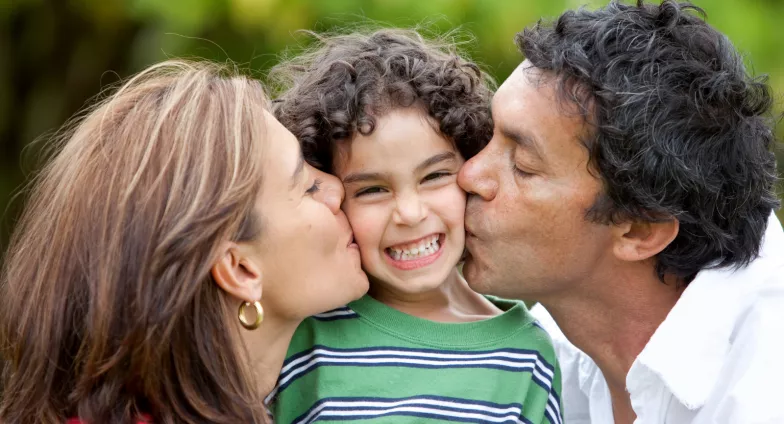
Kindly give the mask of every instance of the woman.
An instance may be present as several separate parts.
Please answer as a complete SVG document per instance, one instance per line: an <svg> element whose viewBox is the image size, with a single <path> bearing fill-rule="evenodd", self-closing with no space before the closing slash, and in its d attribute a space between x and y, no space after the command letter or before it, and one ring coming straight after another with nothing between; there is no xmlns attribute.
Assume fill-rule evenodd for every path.
<svg viewBox="0 0 784 424"><path fill-rule="evenodd" d="M71 125L59 138L63 145L34 181L29 201L13 236L2 273L0 341L4 361L0 423L52 423L75 419L89 424L149 421L156 423L251 423L267 421L262 399L273 387L292 334L304 317L337 307L363 295L368 284L349 225L339 206L344 195L340 181L305 164L297 140L266 111L267 100L260 84L213 64L173 61L148 68Z"/></svg>

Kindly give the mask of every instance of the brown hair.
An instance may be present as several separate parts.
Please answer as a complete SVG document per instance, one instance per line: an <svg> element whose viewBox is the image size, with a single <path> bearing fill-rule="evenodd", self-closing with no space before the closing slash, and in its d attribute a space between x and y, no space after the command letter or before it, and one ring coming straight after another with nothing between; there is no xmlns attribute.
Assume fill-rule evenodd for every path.
<svg viewBox="0 0 784 424"><path fill-rule="evenodd" d="M52 423L76 416L89 423L129 423L147 413L155 423L233 423L263 422L266 418L261 396L247 366L247 350L238 347L239 325L231 311L232 299L213 282L210 271L222 242L254 239L259 231L254 208L261 181L260 158L265 129L263 123L267 100L260 83L219 65L173 60L144 70L57 135L58 150L34 181L28 203L13 235L2 272L0 342L4 361L0 421L19 423Z"/></svg>
<svg viewBox="0 0 784 424"><path fill-rule="evenodd" d="M467 159L479 152L492 137L493 127L490 112L493 81L478 65L460 56L448 35L430 41L414 30L382 29L338 35L321 35L308 32L317 41L311 49L274 67L270 73L270 80L281 95L273 104L274 115L300 140L306 158L325 172L332 172L333 156L337 143L351 141L356 133L368 135L375 131L375 119L394 108L417 107L434 120L438 132L453 142L458 151Z"/></svg>

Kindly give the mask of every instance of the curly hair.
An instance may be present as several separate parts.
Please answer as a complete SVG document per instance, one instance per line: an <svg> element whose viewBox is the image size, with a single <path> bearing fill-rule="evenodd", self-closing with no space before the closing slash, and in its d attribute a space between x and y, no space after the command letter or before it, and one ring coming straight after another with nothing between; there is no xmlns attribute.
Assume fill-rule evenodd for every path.
<svg viewBox="0 0 784 424"><path fill-rule="evenodd" d="M439 133L454 143L457 150L467 159L478 153L491 138L493 129L489 106L494 82L478 65L461 57L456 51L456 45L442 40L428 41L414 30L382 29L367 33L360 32L330 36L311 33L317 44L312 50L280 64L272 69L269 75L280 95L272 104L275 117L299 139L307 160L324 171L333 172L333 156L339 143L350 142L356 134L369 135L374 131L377 118L395 108L419 107L434 120Z"/></svg>
<svg viewBox="0 0 784 424"><path fill-rule="evenodd" d="M560 100L576 106L592 130L582 141L590 153L590 170L603 180L604 190L586 216L590 221L607 223L631 220L659 221L676 218L680 226L678 237L657 256L656 273L663 280L665 274L674 275L682 286L688 284L701 269L716 267L741 267L757 257L770 212L779 205L773 188L776 181L776 164L771 148L775 141L769 114L772 101L765 77L750 78L740 56L728 39L705 22L705 12L694 5L667 0L658 5L613 3L595 11L583 9L567 12L551 23L540 22L516 35L515 41L524 56L537 68L554 77Z"/></svg>

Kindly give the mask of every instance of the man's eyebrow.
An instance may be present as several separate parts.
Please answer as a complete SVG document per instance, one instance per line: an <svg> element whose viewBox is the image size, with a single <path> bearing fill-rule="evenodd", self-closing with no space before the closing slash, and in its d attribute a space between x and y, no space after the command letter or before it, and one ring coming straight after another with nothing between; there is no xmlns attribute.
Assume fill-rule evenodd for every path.
<svg viewBox="0 0 784 424"><path fill-rule="evenodd" d="M303 171L305 163L304 156L300 153L298 161L295 169L291 177L290 190L294 188L298 182Z"/></svg>
<svg viewBox="0 0 784 424"><path fill-rule="evenodd" d="M521 133L510 128L501 126L499 130L502 136L513 141L522 148L533 153L539 160L543 160L543 157L539 149L539 143L534 138L534 137L526 133Z"/></svg>
<svg viewBox="0 0 784 424"><path fill-rule="evenodd" d="M427 159L420 164L416 168L416 172L418 173L431 166L444 161L455 160L456 158L456 153L447 151L447 152L439 153Z"/></svg>

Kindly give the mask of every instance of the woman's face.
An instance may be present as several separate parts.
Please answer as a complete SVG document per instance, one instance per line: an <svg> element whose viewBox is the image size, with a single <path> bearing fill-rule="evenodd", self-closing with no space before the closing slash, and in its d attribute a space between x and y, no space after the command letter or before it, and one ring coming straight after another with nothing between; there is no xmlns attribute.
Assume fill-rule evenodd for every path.
<svg viewBox="0 0 784 424"><path fill-rule="evenodd" d="M261 229L258 246L262 277L262 303L267 317L274 316L283 319L299 319L336 308L360 297L368 291L368 280L361 268L359 250L353 239L352 230L340 206L344 196L343 186L337 178L317 170L304 162L299 144L295 137L272 116L265 112L266 139L263 151L263 179L257 207L261 212Z"/></svg>

